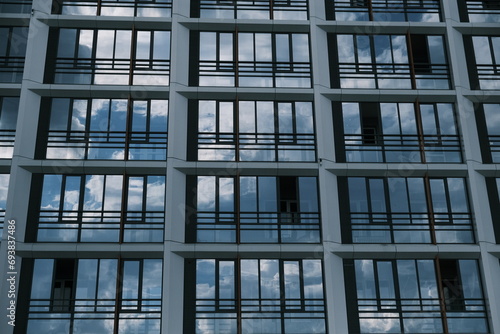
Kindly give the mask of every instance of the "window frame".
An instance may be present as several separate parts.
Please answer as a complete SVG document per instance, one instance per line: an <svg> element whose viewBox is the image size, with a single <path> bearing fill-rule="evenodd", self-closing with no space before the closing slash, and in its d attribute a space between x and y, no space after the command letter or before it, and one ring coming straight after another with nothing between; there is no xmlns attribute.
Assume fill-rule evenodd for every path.
<svg viewBox="0 0 500 334"><path fill-rule="evenodd" d="M172 0L147 0L151 3L146 3L143 1L137 0L126 2L107 0L87 0L83 3L78 0L53 0L52 7L52 14L65 15L84 15L107 16L113 16L115 15L102 14L103 10L110 9L116 9L118 8L132 11L134 15L127 15L125 16L142 17L156 17L156 15L138 15L144 10L151 9L156 10L160 9L166 11L165 15L161 15L158 17L171 17L172 7ZM84 14L78 13L79 8L81 10L95 9L95 14L86 13ZM73 9L77 12L72 12Z"/></svg>
<svg viewBox="0 0 500 334"><path fill-rule="evenodd" d="M61 84L122 85L154 85L169 86L170 76L171 30L123 29L77 28L66 28L49 28L49 46L47 52L47 64L45 70L44 83ZM99 46L99 36L103 36L107 32L113 33L112 57L106 58L98 58ZM168 33L168 54L163 58L155 58L154 54L155 34ZM130 33L130 38L127 42L131 45L127 57L117 57L117 33ZM67 31L69 35L74 32L73 50L69 49L71 57L63 57L59 56L62 33ZM144 32L149 34L149 58L140 59L136 57L137 50L141 41L138 35ZM86 45L80 43L81 39L89 38L91 34L90 56L80 56L80 52ZM89 36L85 37L81 34L86 32ZM152 79L158 82L147 82Z"/></svg>
<svg viewBox="0 0 500 334"><path fill-rule="evenodd" d="M446 40L446 36L441 34L407 34L366 34L328 33L327 37L329 48L330 83L331 88L354 89L443 89L447 90L452 89L451 72ZM392 39L396 37L405 37L407 62L377 62L375 37L389 37L391 55L393 55ZM355 61L341 62L338 44L338 39L341 35L351 37L353 44L353 55ZM429 45L428 37L440 37L442 41L442 49L445 63L436 63L432 61ZM363 37L368 38L370 58L370 63L362 63L358 61L359 53L356 45L357 39ZM426 38L428 43L423 47L425 52L418 53L412 49L420 38ZM416 57L426 54L427 63L420 63ZM363 85L353 84L353 80L362 81ZM444 87L427 87L428 83L439 86ZM344 85L343 80L348 80Z"/></svg>
<svg viewBox="0 0 500 334"><path fill-rule="evenodd" d="M234 0L191 0L191 18L207 18L258 19L283 20L308 20L309 12L307 0L263 0L258 1L248 0L243 2ZM305 18L300 18L294 16L290 17L280 18L279 12L305 13ZM250 12L267 12L268 18L261 17L255 18L251 18ZM222 10L228 13L232 10L232 15L217 13ZM203 14L206 10L206 15Z"/></svg>
<svg viewBox="0 0 500 334"><path fill-rule="evenodd" d="M398 121L402 122L401 105L407 105L411 103L391 102L370 102L344 101L342 102L332 102L332 109L339 112L333 112L333 122L336 140L335 142L336 158L338 162L360 163L371 162L396 163L408 162L413 163L463 163L463 158L461 137L456 116L455 106L450 103L422 103L418 101L412 103L415 121L415 133L405 133L400 124L398 133L383 134L382 105L387 104L395 104L399 116ZM361 133L345 133L345 113L349 104L358 104L359 116L361 127ZM443 134L440 124L439 105L449 105L452 109L455 134ZM364 133L363 120L363 113L368 111L376 115L378 130L374 135L374 143L370 144L364 142L370 134ZM436 134L425 133L423 118L421 106L433 106ZM445 154L442 161L438 159L433 161L431 153L454 153L458 156L450 161L444 160ZM390 157L400 151L400 160L393 159ZM349 158L350 153L355 155L357 151L360 158ZM374 156L370 160L370 154Z"/></svg>
<svg viewBox="0 0 500 334"><path fill-rule="evenodd" d="M350 13L358 16L352 21L377 21L381 22L385 21L400 22L442 22L441 4L439 0L419 0L420 6L416 6L412 3L408 3L408 0L401 0L402 4L397 4L393 1L387 0L325 0L326 16L328 20L332 20L343 21L337 18L337 13ZM437 20L421 21L412 19L412 14L428 14L429 12L433 14L437 14ZM391 20L390 15L399 14L405 15L403 20ZM377 19L377 15L383 15L383 19ZM358 5L359 1L363 3ZM364 14L360 18L360 14Z"/></svg>
<svg viewBox="0 0 500 334"><path fill-rule="evenodd" d="M201 87L256 87L279 88L311 88L313 83L310 41L309 33L295 32L278 32L220 31L207 31L203 30L197 31L192 30L190 34L190 51L194 56L190 58L190 64L189 85ZM244 33L253 35L253 48L257 47L255 40L256 35L268 36L270 40L270 60L257 60L255 56L257 50L253 49L253 60L245 61L240 59L240 46L239 39ZM307 61L295 60L293 36L306 36L308 44ZM205 39L201 39L201 34L215 34L215 59L202 59L201 54L204 51L201 44ZM228 59L221 59L222 46L220 42L222 34L231 35L231 52L227 55ZM278 61L277 59L281 54L278 50L277 36L285 36L288 40L288 50L284 54L288 61ZM250 80L261 79L261 84L253 84ZM249 79L248 83L244 82Z"/></svg>
<svg viewBox="0 0 500 334"><path fill-rule="evenodd" d="M237 99L235 100L189 100L188 133L197 133L196 137L191 135L188 139L188 161L245 161L304 162L315 162L317 148L314 109L311 101L267 101L243 100ZM272 110L274 122L273 126L274 130L270 132L259 131L259 104L272 104ZM215 103L215 116L214 114L215 131L207 130L203 132L200 128L202 120L201 115L201 103ZM312 132L297 132L297 114L301 104L310 104L312 127ZM240 123L240 108L244 104L253 104L254 131L250 132L241 130ZM280 132L280 105L290 106L292 121L292 132ZM232 104L232 131L220 131L221 111L222 106ZM251 159L252 152L264 152L262 159ZM286 157L287 153L293 154L295 152L305 157L303 158ZM204 158L204 154L215 156L213 158ZM219 154L226 154L229 158L224 158ZM308 158L312 153L313 159Z"/></svg>
<svg viewBox="0 0 500 334"><path fill-rule="evenodd" d="M228 175L222 176L188 175L186 183L186 243L219 243L242 244L256 244L260 243L273 244L320 243L322 239L321 220L321 210L319 198L319 188L317 176L295 176L291 177L279 176L252 176ZM198 190L200 178L212 177L215 186L213 195L215 200L213 210L199 210L198 201L200 194ZM305 202L301 205L301 201L306 200L301 195L300 179L314 180L315 184L316 198L315 209L305 207ZM220 196L220 179L227 179L232 180L233 187L232 198L232 210L223 209L219 206ZM246 199L241 196L243 185L241 184L247 180L251 182L253 178L255 182L255 211L248 211L242 208L242 202ZM281 209L281 201L294 200L285 198L284 191L280 188L286 186L287 177L295 180L295 199L297 203L297 211ZM262 193L258 190L265 178L274 178L275 198L269 199L275 202L275 211L267 209L262 201L267 199L263 195L271 196L274 194ZM210 240L204 240L210 233Z"/></svg>
<svg viewBox="0 0 500 334"><path fill-rule="evenodd" d="M245 320L256 319L251 314L264 314L262 318L257 319L265 319L270 317L274 320L280 320L280 333L286 333L285 320L292 320L298 317L304 319L316 319L324 321L325 334L328 332L328 321L326 315L326 308L323 261L318 259L245 259L210 259L201 258L197 259L185 259L185 275L184 298L185 302L184 323L184 330L191 333L196 333L196 320L205 318L197 318L197 302L200 307L200 312L208 314L213 313L216 319L236 320L237 333L243 333ZM229 262L233 264L235 295L234 299L217 300L218 290L216 294L216 299L197 299L196 293L197 277L197 265L201 261L215 261L215 268L219 268L220 262ZM243 298L241 292L244 288L241 272L243 268L242 261L257 261L258 278L262 270L260 269L261 261L277 261L279 269L280 292L278 298ZM306 298L304 291L304 261L313 262L320 265L321 269L322 298ZM287 262L296 262L299 266L299 272L301 299L286 298L285 285L285 272L284 267ZM221 303L221 310L206 311L210 306L202 306L211 301L215 304ZM214 274L214 283L218 286L220 272L215 269ZM228 318L228 314L234 312L237 318ZM263 284L259 280L259 289ZM256 307L261 311L255 311ZM251 315L245 317L246 313ZM254 304L257 299L258 304Z"/></svg>
<svg viewBox="0 0 500 334"><path fill-rule="evenodd" d="M20 302L18 308L21 331L26 332L29 320L51 320L56 324L64 321L68 321L67 333L73 333L75 322L88 320L92 321L107 320L113 324L113 334L119 334L121 320L131 319L131 315L144 316L140 319L157 320L161 329L162 295L158 298L143 298L143 283L151 273L144 270L146 261L156 265L161 264L160 277L157 287L164 294L163 277L164 260L157 258L82 258L78 259L64 258L41 258L39 259L24 259L22 265L22 270L28 275L21 278L24 284L31 287L22 293L26 298ZM66 308L61 310L54 303L54 293L56 277L56 265L65 262L72 262L74 266L71 281L71 295ZM95 262L97 270L93 278L94 290L94 299L87 299L77 298L77 289L79 285L79 267L90 261ZM124 272L126 263L139 262L137 281L138 293L138 299L129 299L122 297L126 287L123 285L125 277ZM32 295L36 280L35 279L37 260L39 263L38 267L44 265L45 269L53 274L40 272L50 285L50 298L36 299ZM99 298L99 291L103 279L110 275L114 277L114 281L105 282L115 288L111 294L111 298ZM138 304L136 310L125 307L127 301ZM104 265L102 261L115 263L114 267L110 268ZM87 284L86 279L80 284ZM105 270L112 269L108 272L104 272ZM88 281L92 281L92 276Z"/></svg>
<svg viewBox="0 0 500 334"><path fill-rule="evenodd" d="M37 143L36 158L42 159L123 160L127 161L150 160L165 160L167 156L168 142L168 118L169 106L168 99L133 99L129 96L125 98L42 98L41 113L46 116L44 121L40 122L38 132L41 134ZM101 102L107 105L107 116L106 129L95 130L92 118L94 107ZM153 119L153 104L165 104L164 115L160 116L166 119L165 131L150 131ZM123 128L116 130L110 129L116 122L113 108L119 103L126 103L124 124ZM72 123L75 118L75 113L80 103L86 104L85 121L81 130L74 130ZM146 102L145 131L135 131L134 127L140 122L135 118L136 110L136 102L138 105L137 110L141 111L142 105ZM52 112L65 113L67 123L64 129L54 129L52 125ZM59 111L57 102L68 100L67 109ZM78 155L75 157L67 157L70 153ZM62 152L66 152L66 157L62 157ZM119 156L119 152L123 152L123 157ZM115 150L111 155L107 152ZM118 158L114 156L118 153Z"/></svg>
<svg viewBox="0 0 500 334"><path fill-rule="evenodd" d="M100 174L36 174L33 176L28 223L28 232L26 236L26 242L44 243L48 242L67 243L84 243L101 242L126 244L141 243L158 243L163 242L163 237L166 227L166 197L165 193L166 179L164 175ZM147 199L148 185L156 183L149 183L150 179L159 178L164 182L159 186L163 188L163 208L159 210L148 210L146 206L148 204ZM54 188L54 194L59 196L50 202L58 201L57 207L44 209L43 202L45 196L50 196L50 189L44 192L47 177L61 177L60 186ZM102 181L102 187L96 188L95 192L100 191L100 207L86 209L85 197L93 195L87 193L91 182L98 184ZM142 178L141 210L129 210L130 202L134 195L136 178ZM78 191L78 203L74 203L70 210L66 208L72 203L70 199L66 200L65 196L60 196L72 191ZM113 204L113 191L120 192L120 202ZM108 200L115 206L119 205L119 209L109 209ZM112 177L121 178L121 184L113 183ZM58 231L59 235L51 234L51 231ZM69 188L66 186L69 178L71 183ZM46 187L55 187L52 183ZM110 182L110 188L105 187ZM65 239L61 233L66 233ZM97 176L97 180L92 178Z"/></svg>
<svg viewBox="0 0 500 334"><path fill-rule="evenodd" d="M339 193L351 194L348 181L354 182L358 180L365 185L365 191L367 212L352 211L352 200L350 195L339 198L339 204L341 208L341 230L343 243L352 244L368 244L379 243L402 244L472 244L476 243L475 229L467 182L465 178L440 177L425 177L343 177L338 179L338 187ZM454 212L451 198L452 194L449 190L449 181L455 179L462 180L465 199L466 212ZM407 212L400 212L392 210L391 193L392 187L389 181L396 182L404 181L404 187L406 194L406 200ZM411 191L408 181L413 180L422 180L424 192L426 211L415 211L411 206ZM371 210L371 191L370 180L378 180L382 182L384 198L385 211ZM434 195L438 201L438 190L432 191L432 184L442 180L447 212L435 208L436 204L432 201ZM462 234L462 240L469 238L468 242L463 241L459 242L449 241L442 238L452 231ZM398 242L396 232L406 232L402 235L406 240L410 232L414 238L427 238L427 242L410 240ZM364 238L369 240L356 242L355 230L360 232L358 238ZM381 240L373 240L375 232L385 233L380 236ZM371 231L370 235L362 235ZM413 228L408 227L413 224Z"/></svg>
<svg viewBox="0 0 500 334"><path fill-rule="evenodd" d="M371 321L377 312L382 315L379 319L397 319L400 324L400 333L405 333L404 326L405 319L433 319L440 322L444 333L457 333L448 327L457 326L457 321L471 319L484 319L485 333L489 333L488 314L479 264L476 260L464 259L441 259L437 257L433 259L401 259L397 260L389 259L343 259L346 295L349 332L355 334L366 333L361 331L361 319L373 316L367 320ZM385 262L392 265L392 281L395 295L393 307L389 310L383 308L373 311L375 305L369 302L374 298L367 299L365 304L361 303L362 299L358 297L357 290L355 265L356 261L369 261L373 264ZM445 292L446 278L446 266L454 263L459 269L460 263L475 263L481 298L468 298L463 296L461 301L465 310L450 310L448 306L454 299L448 299ZM438 294L438 298L422 298L418 299L398 298L404 288L399 282L398 262L414 261L415 274L418 276L422 266L417 265L419 261L431 262L434 273L434 282ZM387 317L389 312L396 314L396 317ZM463 280L462 274L458 272L458 279ZM482 317L474 316L477 313L484 315ZM384 301L377 296L376 301ZM426 313L430 314L426 317L420 315ZM376 284L378 277L373 275ZM419 302L418 306L414 306L415 302ZM376 286L377 291L381 288ZM366 317L361 316L366 313ZM463 313L467 314L460 317Z"/></svg>

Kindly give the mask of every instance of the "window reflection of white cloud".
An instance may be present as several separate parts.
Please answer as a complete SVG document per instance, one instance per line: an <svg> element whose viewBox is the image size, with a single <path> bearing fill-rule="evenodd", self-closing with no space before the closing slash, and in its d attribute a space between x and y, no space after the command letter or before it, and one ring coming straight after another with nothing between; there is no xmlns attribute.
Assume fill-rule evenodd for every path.
<svg viewBox="0 0 500 334"><path fill-rule="evenodd" d="M199 210L204 210L215 211L215 177L211 176L198 176L197 191L197 205Z"/></svg>
<svg viewBox="0 0 500 334"><path fill-rule="evenodd" d="M114 151L111 155L111 159L122 160L125 158L125 151L123 150L116 150L118 151Z"/></svg>
<svg viewBox="0 0 500 334"><path fill-rule="evenodd" d="M400 333L400 322L397 318L399 314L391 313L363 313L363 316L367 318L370 317L376 317L382 319L360 319L361 333Z"/></svg>
<svg viewBox="0 0 500 334"><path fill-rule="evenodd" d="M491 50L490 49L489 41L488 37L484 36L473 36L472 38L475 56L476 62L478 64L492 64Z"/></svg>
<svg viewBox="0 0 500 334"><path fill-rule="evenodd" d="M163 180L161 181L159 180L155 182L147 184L147 202L148 210L163 210L165 205L165 181Z"/></svg>

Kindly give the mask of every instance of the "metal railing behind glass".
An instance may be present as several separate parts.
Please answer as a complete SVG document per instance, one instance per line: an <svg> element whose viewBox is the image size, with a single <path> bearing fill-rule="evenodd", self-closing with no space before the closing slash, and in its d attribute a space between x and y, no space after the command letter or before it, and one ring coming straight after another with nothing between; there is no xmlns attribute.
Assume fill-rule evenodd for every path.
<svg viewBox="0 0 500 334"><path fill-rule="evenodd" d="M441 7L439 0L423 0L419 1L397 0L327 0L333 2L333 9L335 16L329 14L331 19L335 19L341 21L400 21L423 22L440 22Z"/></svg>
<svg viewBox="0 0 500 334"><path fill-rule="evenodd" d="M41 210L39 217L37 242L74 242L161 242L163 239L163 234L165 222L165 211L126 211L126 212L106 210L98 211Z"/></svg>
<svg viewBox="0 0 500 334"><path fill-rule="evenodd" d="M51 159L108 159L131 160L162 160L166 159L167 145L168 136L166 132L140 132L110 131L106 132L100 131L58 131L52 130L48 133L46 158Z"/></svg>
<svg viewBox="0 0 500 334"><path fill-rule="evenodd" d="M264 19L280 19L307 20L308 16L308 7L307 0L222 0L198 0L197 4L199 12L199 17L204 18L219 18Z"/></svg>
<svg viewBox="0 0 500 334"><path fill-rule="evenodd" d="M344 134L344 140L347 162L455 162L462 162L460 138L458 135L448 135L388 134Z"/></svg>
<svg viewBox="0 0 500 334"><path fill-rule="evenodd" d="M403 212L381 213L365 212L356 212L350 214L351 218L352 238L354 243L430 243L434 242L441 243L474 243L474 232L471 214L467 212L459 213L434 213L431 221L429 213L421 212L417 213Z"/></svg>
<svg viewBox="0 0 500 334"><path fill-rule="evenodd" d="M109 16L127 16L150 17L170 17L172 8L172 0L150 0L146 1L136 0L121 1L99 0L86 0L82 1L78 0L55 0L53 6L53 14L74 15L86 15Z"/></svg>
<svg viewBox="0 0 500 334"><path fill-rule="evenodd" d="M232 243L237 242L237 237L240 243L320 243L320 222L319 213L304 213L292 212L288 213L284 212L280 213L272 212L242 212L236 217L234 213L197 211L197 242L225 242Z"/></svg>
<svg viewBox="0 0 500 334"><path fill-rule="evenodd" d="M32 5L32 0L0 0L0 13L17 13L24 14L31 13Z"/></svg>
<svg viewBox="0 0 500 334"><path fill-rule="evenodd" d="M314 134L308 133L291 133L287 134L273 133L241 133L236 136L234 133L214 133L198 132L198 144L199 160L206 160L255 161L315 161L316 140Z"/></svg>

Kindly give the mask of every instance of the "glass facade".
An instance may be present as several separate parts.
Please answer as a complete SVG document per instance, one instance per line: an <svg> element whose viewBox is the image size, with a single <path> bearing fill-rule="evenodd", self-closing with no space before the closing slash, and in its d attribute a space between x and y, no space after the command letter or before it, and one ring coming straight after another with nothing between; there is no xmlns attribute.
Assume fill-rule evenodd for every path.
<svg viewBox="0 0 500 334"><path fill-rule="evenodd" d="M193 303L187 306L193 312L185 312L191 327L184 329L193 333L271 333L275 334L288 333L326 333L326 324L322 264L320 260L289 260L255 259L229 260L199 259L195 261L188 261L186 265L188 272L196 277L192 288L186 294L195 292L195 298L189 298Z"/></svg>
<svg viewBox="0 0 500 334"><path fill-rule="evenodd" d="M409 89L450 89L450 75L445 46L445 36L435 35L409 34L405 35L387 34L372 35L348 34L330 34L330 47L333 51L330 58L332 88Z"/></svg>
<svg viewBox="0 0 500 334"><path fill-rule="evenodd" d="M447 259L429 260L425 259L409 260L370 260L346 260L344 264L347 277L356 281L356 289L350 290L355 293L350 301L350 333L489 333L486 317L486 303L483 295L478 265L475 260L455 260Z"/></svg>
<svg viewBox="0 0 500 334"><path fill-rule="evenodd" d="M308 16L308 4L307 0L294 0L276 1L272 0L248 1L237 1L231 0L227 1L207 0L191 0L191 16L205 18L230 19L263 19L286 20L307 20Z"/></svg>
<svg viewBox="0 0 500 334"><path fill-rule="evenodd" d="M336 130L343 133L343 141L337 142L337 151L339 159L349 162L387 162L458 163L462 161L460 137L458 132L456 119L453 105L446 103L433 104L429 103L402 103L344 102L334 106L334 118L341 109L342 113L342 123L336 122Z"/></svg>
<svg viewBox="0 0 500 334"><path fill-rule="evenodd" d="M34 259L32 266L33 276L30 295L28 320L26 333L30 334L51 332L65 334L88 333L131 333L160 334L162 302L162 259Z"/></svg>
<svg viewBox="0 0 500 334"><path fill-rule="evenodd" d="M311 70L309 44L309 36L305 33L220 32L199 31L191 34L192 47L199 46L199 57L190 63L191 85L196 86L255 87L284 87L307 88L311 87Z"/></svg>
<svg viewBox="0 0 500 334"><path fill-rule="evenodd" d="M58 42L53 49L48 50L48 61L45 80L47 83L66 84L88 84L103 85L107 84L124 85L168 85L170 69L170 31L127 30L83 29L62 28L51 31L51 39Z"/></svg>
<svg viewBox="0 0 500 334"><path fill-rule="evenodd" d="M465 179L461 178L399 178L395 177L387 178L374 178L348 177L347 182L349 197L349 211L346 215L344 223L346 242L361 243L474 243L474 238L472 221ZM339 191L343 192L345 185L341 183Z"/></svg>
<svg viewBox="0 0 500 334"><path fill-rule="evenodd" d="M242 176L238 177L226 176L199 176L188 181L187 199L188 208L192 209L187 218L187 242L263 243L320 243L320 218L318 196L317 181L316 177L304 177ZM189 190L191 184L194 191Z"/></svg>
<svg viewBox="0 0 500 334"><path fill-rule="evenodd" d="M41 140L40 147L37 152L42 158L51 159L87 159L134 160L166 160L167 149L168 100L97 99L63 98L54 98L47 101L46 107L50 105L50 120L47 129L40 130L46 134L46 140Z"/></svg>
<svg viewBox="0 0 500 334"><path fill-rule="evenodd" d="M226 101L202 100L195 101L190 116L190 128L197 128L198 136L197 144L194 140L190 148L190 156L191 160L209 161L316 161L316 140L315 135L312 102L244 101Z"/></svg>
<svg viewBox="0 0 500 334"><path fill-rule="evenodd" d="M165 222L165 176L97 175L44 175L42 184L38 220L36 241L41 242L163 242L163 234Z"/></svg>
<svg viewBox="0 0 500 334"><path fill-rule="evenodd" d="M398 21L421 22L439 22L441 15L441 5L439 0L416 0L418 1L406 0L397 1L389 0L326 0L327 18L331 20L344 21L376 21L385 22Z"/></svg>
<svg viewBox="0 0 500 334"><path fill-rule="evenodd" d="M0 83L21 83L23 75L27 43L28 31L27 27L10 27L0 26Z"/></svg>
<svg viewBox="0 0 500 334"><path fill-rule="evenodd" d="M126 1L100 0L88 0L84 2L72 0L54 0L52 10L52 14L73 15L114 16L158 17L170 17L172 8L172 0L151 0L147 1L133 0Z"/></svg>

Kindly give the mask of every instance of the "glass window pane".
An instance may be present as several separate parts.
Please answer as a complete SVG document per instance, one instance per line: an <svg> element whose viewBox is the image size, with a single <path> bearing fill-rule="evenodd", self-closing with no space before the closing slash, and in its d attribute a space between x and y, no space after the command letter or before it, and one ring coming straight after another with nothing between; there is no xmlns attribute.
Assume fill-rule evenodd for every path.
<svg viewBox="0 0 500 334"><path fill-rule="evenodd" d="M240 210L243 212L257 212L257 177L240 177Z"/></svg>
<svg viewBox="0 0 500 334"><path fill-rule="evenodd" d="M314 124L312 108L312 103L308 102L295 102L296 114L296 123L297 133L314 133Z"/></svg>
<svg viewBox="0 0 500 334"><path fill-rule="evenodd" d="M76 290L76 299L96 299L97 286L98 260L80 259L78 262L77 285Z"/></svg>
<svg viewBox="0 0 500 334"><path fill-rule="evenodd" d="M162 279L163 275L162 259L147 259L143 261L142 284L142 299L160 299L162 296Z"/></svg>
<svg viewBox="0 0 500 334"><path fill-rule="evenodd" d="M276 61L281 62L289 62L291 61L290 56L290 52L289 37L291 37L287 34L276 34L275 38L276 40Z"/></svg>
<svg viewBox="0 0 500 334"><path fill-rule="evenodd" d="M280 297L280 283L279 260L260 260L260 283L261 293L260 298L267 299L276 299ZM287 279L290 280L288 286L288 293L293 293L293 287L295 284L295 289L297 289L301 286L298 280L298 270L296 273L296 277L292 272L287 273L285 267L285 290L287 287ZM287 291L285 293L286 298L295 298L286 295Z"/></svg>
<svg viewBox="0 0 500 334"><path fill-rule="evenodd" d="M99 30L97 33L97 39L96 58L109 58L109 59L113 58L115 45L115 30Z"/></svg>
<svg viewBox="0 0 500 334"><path fill-rule="evenodd" d="M255 101L240 101L239 104L239 131L242 133L256 133L255 114Z"/></svg>
<svg viewBox="0 0 500 334"><path fill-rule="evenodd" d="M274 116L274 107L272 102L267 102L257 101L257 133L275 133L275 124L274 126L275 121Z"/></svg>
<svg viewBox="0 0 500 334"><path fill-rule="evenodd" d="M139 275L140 261L124 261L123 266L123 271L122 294L122 299L135 299L139 298Z"/></svg>
<svg viewBox="0 0 500 334"><path fill-rule="evenodd" d="M368 212L367 197L365 179L363 178L352 178L348 178L349 197L350 203L350 212Z"/></svg>
<svg viewBox="0 0 500 334"><path fill-rule="evenodd" d="M277 210L277 206L276 183L276 177L258 177L258 182L259 190L258 194L259 198L259 211L276 212Z"/></svg>
<svg viewBox="0 0 500 334"><path fill-rule="evenodd" d="M137 31L136 53L136 59L150 59L151 45L151 33L153 32L147 31L139 31L138 33Z"/></svg>
<svg viewBox="0 0 500 334"><path fill-rule="evenodd" d="M31 299L51 299L52 286L53 272L54 260L50 259L35 259L34 262L33 277L31 291Z"/></svg>
<svg viewBox="0 0 500 334"><path fill-rule="evenodd" d="M319 212L318 201L317 179L314 177L298 177L299 189L299 202L300 212Z"/></svg>
<svg viewBox="0 0 500 334"><path fill-rule="evenodd" d="M2 108L0 111L0 129L5 130L15 130L16 128L17 119L19 103L19 98L13 98L5 97L0 99Z"/></svg>
<svg viewBox="0 0 500 334"><path fill-rule="evenodd" d="M375 283L374 268L372 260L355 260L355 271L356 281L357 295L358 299L373 299L377 298Z"/></svg>
<svg viewBox="0 0 500 334"><path fill-rule="evenodd" d="M99 265L99 271L98 290L97 299L112 299L116 298L116 288L118 269L118 260L114 259L101 259Z"/></svg>
<svg viewBox="0 0 500 334"><path fill-rule="evenodd" d="M234 178L224 178L220 177L219 180L219 211L231 212L235 210L234 203Z"/></svg>
<svg viewBox="0 0 500 334"><path fill-rule="evenodd" d="M259 265L258 260L241 260L241 286L240 288L241 298L248 299L258 299L260 294L259 274Z"/></svg>
<svg viewBox="0 0 500 334"><path fill-rule="evenodd" d="M199 176L197 184L197 210L202 211L215 211L216 181L215 177L211 176Z"/></svg>
<svg viewBox="0 0 500 334"><path fill-rule="evenodd" d="M147 178L146 211L164 211L165 203L165 176L148 176Z"/></svg>
<svg viewBox="0 0 500 334"><path fill-rule="evenodd" d="M215 260L196 260L196 299L211 299L215 298Z"/></svg>

